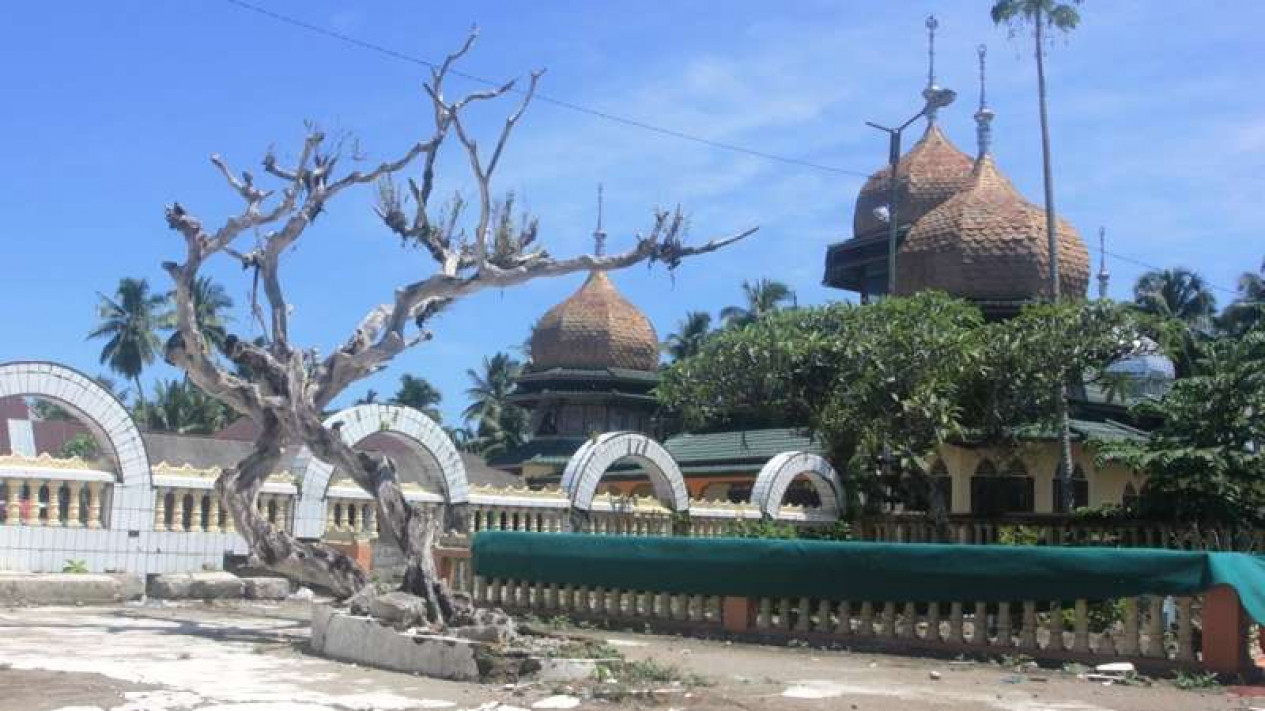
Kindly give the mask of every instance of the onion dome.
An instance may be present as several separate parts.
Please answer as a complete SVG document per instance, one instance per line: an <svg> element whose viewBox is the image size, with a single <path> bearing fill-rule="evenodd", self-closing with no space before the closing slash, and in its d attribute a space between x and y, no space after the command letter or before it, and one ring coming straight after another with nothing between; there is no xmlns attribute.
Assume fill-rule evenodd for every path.
<svg viewBox="0 0 1265 711"><path fill-rule="evenodd" d="M577 292L545 313L535 326L531 339L532 369L538 371L555 368L596 369L617 368L642 371L656 371L659 360L659 341L653 326L644 314L620 294L605 272L593 271Z"/></svg>
<svg viewBox="0 0 1265 711"><path fill-rule="evenodd" d="M931 122L920 141L898 161L898 224L911 224L957 193L970 179L973 159L953 145L936 123ZM886 223L874 214L875 209L889 205L890 165L871 176L863 186L857 197L854 214L854 238L886 228Z"/></svg>
<svg viewBox="0 0 1265 711"><path fill-rule="evenodd" d="M937 289L962 298L987 302L1024 302L1048 293L1048 246L1044 210L1024 200L1008 179L998 170L990 153L980 157L965 189L919 219L910 230L898 253L896 294L907 295L924 289ZM1075 229L1061 217L1056 225L1062 295L1078 298L1085 296L1089 274L1089 251Z"/></svg>

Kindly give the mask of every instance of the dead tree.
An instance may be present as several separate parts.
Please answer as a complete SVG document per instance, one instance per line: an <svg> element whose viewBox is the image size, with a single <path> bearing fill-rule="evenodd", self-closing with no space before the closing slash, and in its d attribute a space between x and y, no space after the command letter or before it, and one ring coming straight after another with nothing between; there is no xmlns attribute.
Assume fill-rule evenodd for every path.
<svg viewBox="0 0 1265 711"><path fill-rule="evenodd" d="M258 563L282 574L319 583L344 598L371 592L367 573L347 556L320 542L301 541L271 523L254 507L259 491L280 462L284 445L303 445L375 497L378 520L399 543L408 562L403 589L426 600L428 623L439 628L449 623L454 601L437 574L431 551L442 518L407 504L390 457L355 451L322 422L322 412L351 384L383 369L401 352L430 338L426 319L453 301L487 288L503 288L536 279L595 269L615 269L654 260L673 268L684 258L717 250L755 232L754 228L698 246L683 245L685 222L680 210L655 212L652 228L623 253L556 259L536 246L536 222L513 225L492 195L492 180L511 135L531 101L542 72L532 72L525 88L517 91L515 82L450 101L444 96L445 81L454 63L470 50L478 35L473 30L462 46L435 69L424 87L433 109L433 132L394 159L368 169L338 172L345 159L360 160L311 124L295 163L286 166L269 151L261 163L271 188L261 186L250 172L235 173L219 155L210 159L245 207L212 229L178 202L166 208L166 223L184 239L184 261L163 263L175 283L177 330L165 348L167 360L184 370L198 386L256 424L259 432L252 453L217 479L216 489ZM370 310L340 347L321 360L290 342L288 310L280 269L282 259L334 198L356 186L377 185L377 212L392 234L425 250L436 264L432 274L396 289L392 299ZM265 298L255 303L257 318L267 334L261 343L230 336L221 359L203 338L195 322L194 285L203 264L220 255L239 262L252 272ZM459 198L438 209L431 206L440 149L455 135L478 190L477 209L467 218ZM463 118L467 108L514 92L521 97L501 127L489 154L481 149ZM394 180L407 169L416 172L401 188ZM251 238L248 250L237 246Z"/></svg>

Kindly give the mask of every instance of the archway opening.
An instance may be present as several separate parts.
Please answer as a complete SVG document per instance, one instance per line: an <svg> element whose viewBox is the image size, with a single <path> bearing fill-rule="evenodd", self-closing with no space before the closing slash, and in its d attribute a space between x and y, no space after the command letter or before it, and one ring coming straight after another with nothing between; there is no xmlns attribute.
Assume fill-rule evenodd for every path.
<svg viewBox="0 0 1265 711"><path fill-rule="evenodd" d="M108 388L75 370L48 362L20 362L0 365L0 413L5 421L1 453L8 454L0 469L0 520L6 525L35 525L76 528L147 528L152 526L153 503L148 459L142 439L126 407Z"/></svg>

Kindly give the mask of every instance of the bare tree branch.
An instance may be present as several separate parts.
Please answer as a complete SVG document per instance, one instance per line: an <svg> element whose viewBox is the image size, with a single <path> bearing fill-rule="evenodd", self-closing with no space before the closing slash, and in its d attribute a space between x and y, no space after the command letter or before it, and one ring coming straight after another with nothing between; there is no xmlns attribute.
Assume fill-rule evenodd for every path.
<svg viewBox="0 0 1265 711"><path fill-rule="evenodd" d="M184 239L184 261L163 264L175 283L176 330L166 346L166 357L205 391L252 419L261 429L254 451L216 485L256 556L275 571L322 581L342 596L364 589L368 576L347 557L328 547L298 541L253 511L258 492L278 461L281 445L301 443L374 496L382 525L398 540L409 562L405 588L426 598L431 622L441 627L458 614L436 573L430 550L437 526L432 515L407 503L389 457L357 452L322 421L325 408L351 384L386 367L398 354L430 338L429 319L453 301L485 289L509 287L535 279L594 269L611 270L656 260L674 269L684 258L715 251L755 233L755 227L693 247L684 245L686 221L681 209L656 211L652 228L624 253L556 259L534 245L539 231L533 218L514 224L512 195L497 203L491 185L513 132L533 100L542 71L533 72L523 96L501 126L490 154L483 155L462 113L475 104L496 99L515 89L513 82L449 100L443 95L448 72L476 43L477 28L433 72L425 87L435 122L429 137L411 145L398 157L364 170L340 171L346 137L329 144L318 126L308 123L302 149L293 165L282 165L270 149L262 160L265 188L248 172L235 173L218 154L210 161L244 205L212 231L178 202L166 208L167 225ZM281 262L335 198L349 188L377 184L377 213L389 230L407 243L424 247L435 264L429 274L397 289L390 300L371 309L339 348L318 362L314 352L290 346L289 308L281 277ZM252 271L256 291L262 285L271 318L262 315L257 297L251 300L270 337L263 347L231 334L219 354L212 350L198 327L194 293L201 265L221 253ZM461 196L432 213L438 156L450 133L460 142L479 191L478 213L465 222ZM418 162L421 175L407 179L407 192L396 185L395 176ZM234 246L242 233L253 232L257 241L249 250ZM362 160L358 146L349 147L351 159ZM468 238L463 226L471 221L475 228Z"/></svg>

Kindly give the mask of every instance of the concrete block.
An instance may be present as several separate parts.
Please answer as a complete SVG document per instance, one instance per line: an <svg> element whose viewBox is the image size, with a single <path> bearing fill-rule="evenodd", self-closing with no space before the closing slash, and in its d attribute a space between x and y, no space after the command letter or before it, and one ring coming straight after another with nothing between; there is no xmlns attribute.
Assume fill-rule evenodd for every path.
<svg viewBox="0 0 1265 711"><path fill-rule="evenodd" d="M149 580L148 591L150 596L162 599L240 599L244 593L244 585L241 579L229 573L223 572L198 572L196 573L178 573L155 575Z"/></svg>
<svg viewBox="0 0 1265 711"><path fill-rule="evenodd" d="M121 595L126 600L134 600L139 599L144 596L146 589L145 581L144 577L138 574L124 573L109 573L109 577L113 578L119 582Z"/></svg>
<svg viewBox="0 0 1265 711"><path fill-rule="evenodd" d="M326 657L373 667L457 681L478 681L481 676L478 661L485 644L449 637L403 633L382 625L369 617L355 617L322 605L314 607L311 642L314 651Z"/></svg>
<svg viewBox="0 0 1265 711"><path fill-rule="evenodd" d="M0 604L63 605L86 604L104 604L120 602L125 599L122 583L112 575L53 573L45 574L21 573L0 573Z"/></svg>
<svg viewBox="0 0 1265 711"><path fill-rule="evenodd" d="M277 577L250 577L242 579L245 597L252 600L283 600L291 594L291 585L289 579Z"/></svg>

